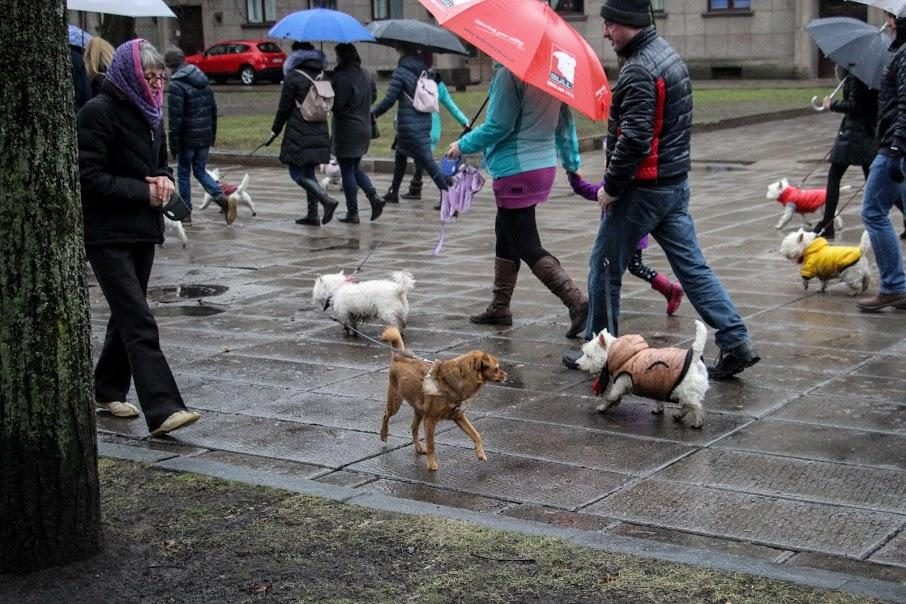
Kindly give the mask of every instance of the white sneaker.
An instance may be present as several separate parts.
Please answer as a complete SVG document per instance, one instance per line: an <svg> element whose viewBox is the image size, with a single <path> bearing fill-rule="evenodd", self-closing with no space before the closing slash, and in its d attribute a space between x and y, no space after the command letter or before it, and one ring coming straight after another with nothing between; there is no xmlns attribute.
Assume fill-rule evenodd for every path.
<svg viewBox="0 0 906 604"><path fill-rule="evenodd" d="M133 418L139 416L139 409L133 404L120 401L113 401L111 402L96 402L96 407L107 411L116 417L125 418Z"/></svg>
<svg viewBox="0 0 906 604"><path fill-rule="evenodd" d="M201 417L199 413L187 411L177 411L169 416L159 427L151 432L151 436L160 436L184 427L196 422Z"/></svg>

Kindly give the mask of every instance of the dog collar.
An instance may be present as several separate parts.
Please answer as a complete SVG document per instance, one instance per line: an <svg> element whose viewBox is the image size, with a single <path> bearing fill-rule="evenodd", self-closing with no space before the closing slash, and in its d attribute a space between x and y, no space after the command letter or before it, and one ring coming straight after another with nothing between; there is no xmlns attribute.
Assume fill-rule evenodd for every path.
<svg viewBox="0 0 906 604"><path fill-rule="evenodd" d="M353 275L347 275L344 280L337 288L338 289L343 286L350 283L354 282L355 280ZM332 294L327 297L325 301L323 309L325 311L330 307L332 300Z"/></svg>

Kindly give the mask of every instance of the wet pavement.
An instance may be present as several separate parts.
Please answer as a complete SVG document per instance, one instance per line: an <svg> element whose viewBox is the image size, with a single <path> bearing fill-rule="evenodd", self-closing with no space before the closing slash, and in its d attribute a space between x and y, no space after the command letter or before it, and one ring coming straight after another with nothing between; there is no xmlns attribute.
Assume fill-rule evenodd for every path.
<svg viewBox="0 0 906 604"><path fill-rule="evenodd" d="M901 583L906 581L906 379L906 311L861 314L841 284L823 294L802 288L797 269L777 253L781 235L772 228L782 208L764 197L767 184L786 176L795 183L814 170L805 186L822 187L826 169L820 162L832 142L838 119L817 115L695 135L693 143L692 210L704 252L745 318L763 361L732 381L712 383L705 401L706 422L700 431L651 413L653 402L630 396L605 415L597 413L588 375L561 367L561 353L575 344L562 336L568 325L567 310L524 267L513 298L513 328L499 329L469 324L467 317L487 305L492 281L494 208L489 185L459 222L448 227L442 254L431 257L440 230L432 198L388 207L378 222L313 228L292 223L304 212L303 194L279 167L250 167L250 191L259 212L255 218L242 208L236 224L227 228L215 208L195 212L186 249L174 239L159 250L149 293L160 326L162 344L189 407L203 412L202 421L169 437L148 440L145 424L98 414L102 453L122 455L124 444L164 458L190 457L394 497L649 541L743 556L787 566L824 569ZM388 352L363 338L350 337L311 301L311 288L318 273L353 270L376 245L360 276L375 279L406 268L417 278L406 335L407 345L422 357L445 358L477 348L498 355L510 377L506 384L485 386L468 413L482 437L490 460L479 463L466 436L450 421L438 427L438 472L428 472L408 437L411 411L406 404L392 422L387 444L378 438L387 382ZM597 207L572 195L561 174L550 201L537 210L542 241L584 288L588 253L595 234ZM675 317L665 316L665 300L645 283L627 274L623 291L621 330L643 334L653 345L689 345L696 313L686 300ZM100 346L108 308L92 278L90 287L95 350ZM861 234L858 195L844 210L845 228L836 241L856 245ZM861 186L861 173L854 168L845 175L841 205ZM670 272L656 244L645 255L649 266ZM226 180L238 180L247 169L222 165ZM586 154L584 173L593 174L601 152ZM374 175L379 191L387 189L388 175ZM375 338L383 326L371 323L362 330ZM716 356L712 338L704 355Z"/></svg>

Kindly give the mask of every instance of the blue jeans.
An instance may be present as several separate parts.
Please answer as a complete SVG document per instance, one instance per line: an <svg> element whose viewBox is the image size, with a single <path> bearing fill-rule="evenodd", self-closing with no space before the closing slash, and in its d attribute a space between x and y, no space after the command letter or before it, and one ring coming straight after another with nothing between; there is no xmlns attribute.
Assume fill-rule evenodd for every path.
<svg viewBox="0 0 906 604"><path fill-rule="evenodd" d="M367 193L375 191L374 187L368 177L360 168L361 157L356 158L337 158L337 162L340 168L343 188L348 212L357 212L358 207L357 202L357 195L359 187Z"/></svg>
<svg viewBox="0 0 906 604"><path fill-rule="evenodd" d="M889 218L891 207L897 203L903 193L904 185L893 181L888 172L889 166L900 159L878 153L871 165L869 175L864 188L861 217L871 242L880 274L880 294L898 294L906 292L906 274L904 274L902 254L898 237Z"/></svg>
<svg viewBox="0 0 906 604"><path fill-rule="evenodd" d="M585 339L590 339L607 325L604 260L609 259L609 277L614 331L618 332L619 305L622 276L636 251L639 240L649 232L662 248L689 301L707 325L717 330L715 340L720 350L729 350L750 341L748 332L725 288L707 264L698 243L692 218L688 212L689 192L688 180L676 185L646 188L632 187L617 199L601 222L590 260L590 271L588 280L589 312Z"/></svg>
<svg viewBox="0 0 906 604"><path fill-rule="evenodd" d="M193 174L206 192L215 197L222 195L221 186L206 172L206 168L209 152L209 147L181 149L178 154L178 185L179 193L191 210L191 192L190 175Z"/></svg>

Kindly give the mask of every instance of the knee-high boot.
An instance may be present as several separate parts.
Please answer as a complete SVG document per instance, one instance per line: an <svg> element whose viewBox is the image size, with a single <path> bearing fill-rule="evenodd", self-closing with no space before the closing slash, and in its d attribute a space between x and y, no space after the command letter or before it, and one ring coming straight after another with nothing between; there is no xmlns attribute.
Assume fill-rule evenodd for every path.
<svg viewBox="0 0 906 604"><path fill-rule="evenodd" d="M588 311L588 300L586 296L564 270L557 259L551 256L544 256L532 266L532 270L536 277L555 295L561 300L568 309L571 324L565 335L569 338L574 338L585 328Z"/></svg>
<svg viewBox="0 0 906 604"><path fill-rule="evenodd" d="M662 294L667 300L667 307L666 311L668 316L672 316L678 309L681 303L684 293L683 289L678 282L674 283L670 281L667 277L659 272L651 282L652 288Z"/></svg>
<svg viewBox="0 0 906 604"><path fill-rule="evenodd" d="M469 317L470 321L477 324L506 325L512 325L512 317L509 305L516 283L519 267L517 262L497 257L494 266L494 280L493 297L491 302L484 312Z"/></svg>
<svg viewBox="0 0 906 604"><path fill-rule="evenodd" d="M321 224L327 224L332 220L334 213L339 204L337 200L329 196L320 186L316 181L306 178L302 178L299 183L310 197L323 205L324 211Z"/></svg>
<svg viewBox="0 0 906 604"><path fill-rule="evenodd" d="M305 217L295 220L296 224L300 224L314 226L320 226L321 222L318 213L318 203L314 198L310 198L307 202L308 209Z"/></svg>

